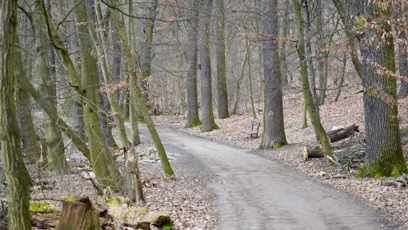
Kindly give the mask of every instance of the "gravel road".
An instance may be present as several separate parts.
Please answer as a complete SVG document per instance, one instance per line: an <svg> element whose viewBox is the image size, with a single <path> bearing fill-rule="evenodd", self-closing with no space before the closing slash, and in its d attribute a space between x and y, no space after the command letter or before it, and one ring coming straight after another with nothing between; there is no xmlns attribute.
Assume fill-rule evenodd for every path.
<svg viewBox="0 0 408 230"><path fill-rule="evenodd" d="M368 207L363 205L348 195L326 187L275 162L255 152L237 148L181 133L168 128L159 127L158 131L167 151L174 151L184 154L190 154L195 160L200 161L197 170L207 170L212 176L208 185L213 191L215 195L216 206L219 218L218 229L319 229L351 229L370 230L386 228L378 215Z"/></svg>

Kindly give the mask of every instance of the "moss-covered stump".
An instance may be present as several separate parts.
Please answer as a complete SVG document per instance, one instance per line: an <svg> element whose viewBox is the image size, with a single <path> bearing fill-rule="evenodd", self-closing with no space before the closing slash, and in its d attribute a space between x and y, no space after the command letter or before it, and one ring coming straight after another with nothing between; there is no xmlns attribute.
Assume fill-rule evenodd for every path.
<svg viewBox="0 0 408 230"><path fill-rule="evenodd" d="M101 230L101 224L99 220L99 211L96 211L91 202L89 198L81 198L83 199L72 201L64 201L60 220L58 224L55 229L58 230Z"/></svg>
<svg viewBox="0 0 408 230"><path fill-rule="evenodd" d="M56 224L59 219L61 215L61 211L60 208L45 202L38 203L32 202L30 202L31 222L32 226L34 226L38 228L43 229L55 228Z"/></svg>
<svg viewBox="0 0 408 230"><path fill-rule="evenodd" d="M144 229L146 230L151 229L151 225L164 230L168 230L172 229L172 222L168 213L163 211L150 211L145 207L129 207L124 199L112 199L107 201L108 209L108 214L112 216L116 220L118 220L122 222L124 226L135 227L138 229Z"/></svg>

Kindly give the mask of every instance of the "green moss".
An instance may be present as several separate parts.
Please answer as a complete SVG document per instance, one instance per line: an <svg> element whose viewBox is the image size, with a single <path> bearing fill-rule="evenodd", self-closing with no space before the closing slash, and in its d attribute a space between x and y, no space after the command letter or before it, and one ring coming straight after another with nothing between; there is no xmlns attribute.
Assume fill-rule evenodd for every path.
<svg viewBox="0 0 408 230"><path fill-rule="evenodd" d="M380 164L377 165L373 163L366 163L357 174L356 177L359 178L367 177L369 176L375 178L379 178L384 176L389 177L397 177L401 175L403 173L408 173L408 168L404 165L395 165L391 166L391 165L388 166Z"/></svg>
<svg viewBox="0 0 408 230"><path fill-rule="evenodd" d="M106 204L111 204L115 205L122 204L126 202L126 199L123 197L112 197L108 198L105 200Z"/></svg>
<svg viewBox="0 0 408 230"><path fill-rule="evenodd" d="M196 127L202 124L200 120L198 119L194 119L192 123L191 124L187 124L186 127L187 128L191 128Z"/></svg>
<svg viewBox="0 0 408 230"><path fill-rule="evenodd" d="M287 145L287 142L277 141L279 142L274 143L273 148L278 149L282 147L283 145Z"/></svg>
<svg viewBox="0 0 408 230"><path fill-rule="evenodd" d="M173 228L173 221L170 220L168 223L163 226L162 225L162 230L172 230Z"/></svg>
<svg viewBox="0 0 408 230"><path fill-rule="evenodd" d="M52 213L61 212L61 209L48 203L42 202L43 203L38 203L30 202L30 212L33 213Z"/></svg>
<svg viewBox="0 0 408 230"><path fill-rule="evenodd" d="M73 197L69 197L64 200L66 202L74 202L76 199Z"/></svg>

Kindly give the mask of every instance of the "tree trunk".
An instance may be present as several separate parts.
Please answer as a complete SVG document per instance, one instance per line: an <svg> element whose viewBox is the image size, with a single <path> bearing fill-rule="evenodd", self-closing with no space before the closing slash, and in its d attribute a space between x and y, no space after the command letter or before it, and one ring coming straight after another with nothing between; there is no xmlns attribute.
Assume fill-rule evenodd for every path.
<svg viewBox="0 0 408 230"><path fill-rule="evenodd" d="M398 50L399 64L398 68L400 76L402 77L401 84L398 94L398 98L400 99L404 98L408 96L408 44L407 46L408 41L407 36L405 32L406 27L402 27L404 28L396 28L398 36Z"/></svg>
<svg viewBox="0 0 408 230"><path fill-rule="evenodd" d="M202 123L199 118L198 107L197 79L197 58L198 54L197 50L198 32L198 9L197 11L199 5L197 0L190 0L189 6L190 8L189 12L188 35L187 54L187 58L188 64L186 85L187 109L187 119L186 128L198 126Z"/></svg>
<svg viewBox="0 0 408 230"><path fill-rule="evenodd" d="M140 114L138 112L137 106L138 102L137 101L136 96L134 93L133 88L138 87L138 83L136 78L130 78L130 82L129 93L130 94L129 101L129 118L131 125L131 142L133 146L139 145L141 142L140 137L140 133L138 125L138 119L140 118ZM134 20L133 18L129 18L129 32L128 30L131 51L135 54L135 37L134 24ZM132 0L129 0L129 14L133 16L133 4ZM119 41L121 40L117 39L117 43L120 47ZM117 38L117 33L116 31L114 32Z"/></svg>
<svg viewBox="0 0 408 230"><path fill-rule="evenodd" d="M334 102L336 102L340 96L342 87L343 87L345 77L347 61L347 57L346 53L343 55L342 68L340 79L340 83L338 83L338 88L336 92L336 96L335 97ZM336 81L334 82L337 82L337 78Z"/></svg>
<svg viewBox="0 0 408 230"><path fill-rule="evenodd" d="M39 87L39 91L42 95L42 97L47 99L52 106L57 106L56 95L55 57L53 47L49 47L46 37L46 32L45 21L43 15L39 14L34 16L35 20L35 32L37 56L36 65L38 69L37 72L41 79L41 83ZM47 170L50 174L59 175L67 174L70 170L70 169L65 157L65 148L61 131L57 126L58 125L47 116L45 131L45 138L47 145ZM35 11L40 12L41 8L40 4L35 4ZM47 8L50 8L50 4L48 0L47 4Z"/></svg>
<svg viewBox="0 0 408 230"><path fill-rule="evenodd" d="M287 57L287 45L289 28L290 20L289 14L290 6L290 1L285 1L285 7L284 16L282 17L281 24L281 34L279 44L280 69L282 78L282 87L286 87L289 86L288 69L287 60L286 55Z"/></svg>
<svg viewBox="0 0 408 230"><path fill-rule="evenodd" d="M264 125L260 147L264 149L271 148L279 148L283 145L287 145L287 142L284 130L283 106L281 78L278 51L278 43L277 39L279 35L278 18L277 12L278 2L277 0L269 0L262 3L261 27L262 33L265 37L262 43L264 75L265 82L264 87L264 98L265 98L263 123Z"/></svg>
<svg viewBox="0 0 408 230"><path fill-rule="evenodd" d="M363 96L366 134L366 147L365 164L358 174L358 176L370 176L374 177L389 176L398 176L404 172L408 172L402 150L399 126L397 96L397 88L396 79L385 71L379 70L374 64L382 67L386 70L393 73L396 73L395 60L394 41L392 36L390 36L392 26L387 23L377 23L375 31L368 25L361 41L360 47L363 60L363 82L364 92ZM381 18L390 16L390 3L382 4L365 0L360 2L361 15L366 15L370 21L382 20Z"/></svg>
<svg viewBox="0 0 408 230"><path fill-rule="evenodd" d="M125 158L126 158L125 162L127 187L127 193L128 198L134 201L137 205L142 206L146 203L145 198L143 192L141 181L141 177L140 177L138 156L134 148L132 146L125 154Z"/></svg>
<svg viewBox="0 0 408 230"><path fill-rule="evenodd" d="M308 71L307 70L308 75L308 79L310 90L317 113L318 117L319 115L319 108L318 99L316 91L316 76L314 64L312 56L312 52L311 37L312 35L310 18L309 11L309 1L307 0L301 0L301 12L303 24L304 37L305 45L305 55Z"/></svg>
<svg viewBox="0 0 408 230"><path fill-rule="evenodd" d="M225 41L225 19L224 4L224 0L216 0L216 8L217 14L215 25L215 35L216 57L216 64L217 92L217 96L218 101L217 105L218 113L218 117L222 119L229 117L228 102L227 82L226 71Z"/></svg>
<svg viewBox="0 0 408 230"><path fill-rule="evenodd" d="M24 164L20 140L21 136L16 113L14 93L15 89L14 56L16 37L17 15L17 0L11 0L9 1L2 1L0 17L0 41L2 41L0 61L1 65L0 86L0 136L2 156L3 169L7 184L8 190L8 226L10 230L31 230L31 224L29 207L30 193L30 176Z"/></svg>
<svg viewBox="0 0 408 230"><path fill-rule="evenodd" d="M246 57L246 59L248 67L249 92L250 103L251 105L252 117L253 119L257 119L256 111L254 103L253 95L253 91L252 74L252 69L250 52L249 39L247 35L245 35Z"/></svg>
<svg viewBox="0 0 408 230"><path fill-rule="evenodd" d="M301 72L302 88L304 95L305 99L305 103L311 120L312 125L325 153L331 161L334 161L333 156L333 152L331 144L329 139L320 121L319 115L314 103L313 100L312 94L310 90L308 78L308 72L305 54L304 34L303 29L303 25L301 13L301 5L300 0L293 0L295 17L298 45L297 49L299 56L301 64Z"/></svg>
<svg viewBox="0 0 408 230"><path fill-rule="evenodd" d="M353 33L352 25L341 0L332 0L341 18L344 28L344 30L348 40L348 49L354 66L356 71L360 78L362 78L362 65L359 57L358 50L355 37Z"/></svg>
<svg viewBox="0 0 408 230"><path fill-rule="evenodd" d="M331 143L336 142L353 135L355 132L359 132L358 125L357 127L354 123L353 125L343 128L332 130L326 133L329 136Z"/></svg>
<svg viewBox="0 0 408 230"><path fill-rule="evenodd" d="M17 55L18 49L15 52L15 72L17 88L17 113L21 129L22 139L23 144L22 149L26 159L31 163L39 162L41 158L41 151L39 143L37 141L37 136L35 132L31 110L31 106L30 93L26 89L22 87L20 81L22 81L19 76L23 75L26 76L26 72L23 64L21 59L21 55Z"/></svg>
<svg viewBox="0 0 408 230"><path fill-rule="evenodd" d="M86 131L87 137L89 138L90 154L91 163L98 182L102 187L110 187L116 191L123 191L124 187L124 180L114 163L112 155L106 145L100 129L96 104L96 86L98 83L96 74L97 74L96 62L92 58L92 47L90 41L84 38L80 40L81 54L83 65L82 73L84 84L81 83L75 68L67 50L60 38L54 26L51 22L47 11L44 5L42 5L43 12L46 16L48 34L61 59L66 67L70 77L70 86L81 96L81 100L84 106L85 113ZM75 10L82 10L84 15L87 15L83 1L79 5L84 5ZM87 34L86 23L78 26L82 29L83 34Z"/></svg>
<svg viewBox="0 0 408 230"><path fill-rule="evenodd" d="M235 100L232 114L237 114L238 110L238 106L240 101L241 89L241 87L242 81L245 75L245 68L247 56L246 52L245 54L241 65L242 66L241 69L240 76L236 81L235 96ZM252 118L255 119L257 118Z"/></svg>
<svg viewBox="0 0 408 230"><path fill-rule="evenodd" d="M145 42L144 42L141 54L141 60L142 76L139 80L140 88L142 90L143 96L148 106L149 105L148 82L151 75L152 50L152 46L154 31L154 25L156 17L158 4L158 0L152 0L146 8L146 19L144 31L145 31Z"/></svg>
<svg viewBox="0 0 408 230"><path fill-rule="evenodd" d="M165 150L158 134L155 128L153 121L150 116L146 103L143 98L142 92L136 84L136 87L132 88L132 93L135 97L138 103L140 112L143 117L147 127L150 133L159 155L162 165L163 170L167 177L175 180L175 176L168 159ZM131 78L135 81L137 81L137 73L134 61L136 60L131 52L130 46L125 32L123 22L119 18L116 11L114 9L110 9L113 19L118 35L119 39L121 42L125 57L127 62L129 66L129 73ZM111 5L117 2L114 0L108 0Z"/></svg>
<svg viewBox="0 0 408 230"><path fill-rule="evenodd" d="M204 132L208 132L218 128L217 124L215 123L213 111L212 83L211 74L210 49L210 29L209 29L211 14L212 0L205 0L200 4L202 4L200 22L200 32L201 32L199 45L201 66L201 99L202 119L202 123L201 130Z"/></svg>

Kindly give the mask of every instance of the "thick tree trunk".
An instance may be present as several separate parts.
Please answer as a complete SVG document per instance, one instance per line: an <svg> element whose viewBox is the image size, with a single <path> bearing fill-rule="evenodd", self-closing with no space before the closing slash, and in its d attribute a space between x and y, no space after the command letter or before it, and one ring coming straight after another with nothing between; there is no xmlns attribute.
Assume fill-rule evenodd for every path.
<svg viewBox="0 0 408 230"><path fill-rule="evenodd" d="M295 17L297 34L297 39L299 43L297 48L301 64L301 76L303 93L304 93L306 107L309 113L312 125L319 140L323 148L324 152L329 158L332 161L334 161L333 157L333 152L331 144L329 139L321 123L318 112L313 101L312 93L311 93L309 85L305 52L304 38L303 25L301 13L301 6L300 0L293 0Z"/></svg>
<svg viewBox="0 0 408 230"><path fill-rule="evenodd" d="M0 68L1 72L0 77L0 136L2 156L3 169L7 184L8 192L8 226L10 230L30 230L31 226L29 206L30 194L30 176L24 164L20 140L21 136L16 113L14 93L15 93L14 53L16 40L17 12L17 0L11 0L9 1L2 1L0 16L0 41L2 41L0 61Z"/></svg>
<svg viewBox="0 0 408 230"><path fill-rule="evenodd" d="M216 67L217 89L217 94L218 104L217 102L218 117L222 119L229 117L228 102L227 82L226 71L225 41L225 23L224 4L224 0L216 0L216 8L217 14L215 26L215 35L216 57Z"/></svg>
<svg viewBox="0 0 408 230"><path fill-rule="evenodd" d="M209 29L211 14L212 0L204 0L201 4L200 29L201 34L199 44L201 67L201 99L202 119L202 123L201 130L204 132L208 132L219 128L216 124L214 119L213 108L212 83L211 74L210 49L210 29Z"/></svg>
<svg viewBox="0 0 408 230"><path fill-rule="evenodd" d="M189 20L188 35L187 54L187 58L188 64L186 85L187 109L187 120L186 127L193 127L197 126L201 124L199 117L198 108L198 103L197 80L197 61L198 53L197 49L198 43L198 9L197 11L199 5L197 0L190 0Z"/></svg>
<svg viewBox="0 0 408 230"><path fill-rule="evenodd" d="M391 32L391 26L387 23L377 23L379 28L375 30L367 28L360 45L361 53L363 60L363 82L364 92L363 96L366 134L366 147L365 164L357 176L370 176L374 177L389 176L399 176L402 172L408 172L402 150L399 127L397 96L397 88L396 79L388 74L384 71L378 71L374 64L378 65L393 73L396 73L395 60L394 41L392 36L388 36ZM380 17L385 17L390 16L390 7L389 2L384 5L367 0L360 2L361 13L373 20L381 20ZM375 41L374 43L368 41Z"/></svg>
<svg viewBox="0 0 408 230"><path fill-rule="evenodd" d="M283 145L287 145L287 142L284 130L283 106L281 78L278 51L278 42L277 40L279 33L277 9L278 5L278 0L269 0L262 3L261 29L265 39L262 44L264 75L265 82L264 87L264 98L265 98L263 122L264 125L260 147L264 149L271 148L279 148Z"/></svg>

